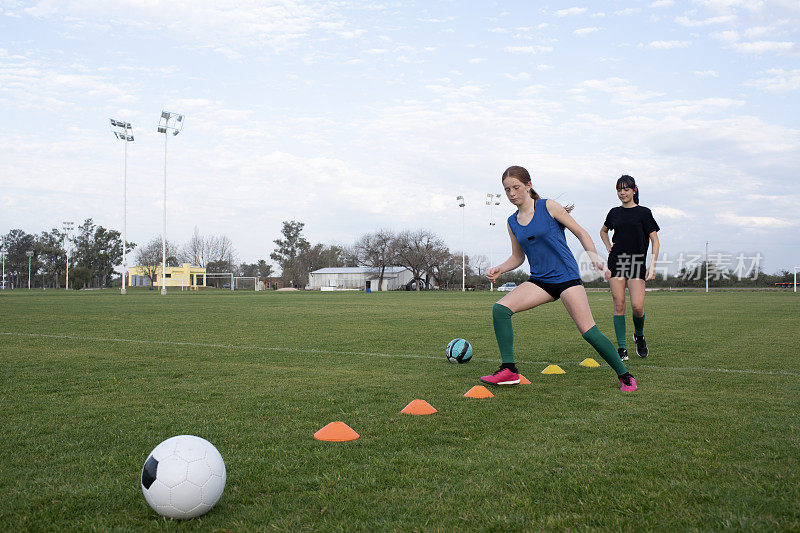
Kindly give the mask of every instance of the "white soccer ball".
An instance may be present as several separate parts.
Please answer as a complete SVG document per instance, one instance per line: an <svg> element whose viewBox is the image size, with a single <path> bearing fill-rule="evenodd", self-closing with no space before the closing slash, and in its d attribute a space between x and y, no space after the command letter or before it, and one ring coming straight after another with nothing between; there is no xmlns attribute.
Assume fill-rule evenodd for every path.
<svg viewBox="0 0 800 533"><path fill-rule="evenodd" d="M154 448L144 464L141 475L141 488L145 498L150 507L162 516L179 519L193 518L204 514L216 504L223 492L226 481L226 471L224 462L218 450L209 442L202 438L190 435L181 435L167 439Z"/></svg>

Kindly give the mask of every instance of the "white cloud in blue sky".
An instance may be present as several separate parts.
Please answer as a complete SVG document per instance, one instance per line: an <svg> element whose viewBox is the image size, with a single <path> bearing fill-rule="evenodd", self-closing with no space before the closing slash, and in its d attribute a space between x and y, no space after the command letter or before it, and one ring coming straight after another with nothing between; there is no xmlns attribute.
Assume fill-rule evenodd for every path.
<svg viewBox="0 0 800 533"><path fill-rule="evenodd" d="M628 172L640 183L642 204L653 208L661 227L662 250L672 254L701 250L708 239L713 251L763 253L768 272L800 264L797 170L800 159L800 4L791 0L615 1L597 8L592 4L407 2L205 1L182 2L0 1L0 234L17 227L32 233L91 217L104 226L122 229L122 145L108 132L108 117L131 121L137 138L129 148L128 238L141 244L160 233L164 140L154 129L162 108L187 115L183 133L169 140L168 179L168 238L179 243L187 241L196 225L203 234L228 234L244 262L268 257L283 220L303 220L310 241L351 244L360 234L380 228L431 228L455 250L461 249L461 213L454 196L466 196L467 253L488 255L492 237L496 263L509 244L501 225L490 235L485 193L500 192L499 174L512 163L528 167L540 194L577 205L573 215L596 237L608 209L616 205L615 178ZM512 210L503 203L503 219Z"/></svg>

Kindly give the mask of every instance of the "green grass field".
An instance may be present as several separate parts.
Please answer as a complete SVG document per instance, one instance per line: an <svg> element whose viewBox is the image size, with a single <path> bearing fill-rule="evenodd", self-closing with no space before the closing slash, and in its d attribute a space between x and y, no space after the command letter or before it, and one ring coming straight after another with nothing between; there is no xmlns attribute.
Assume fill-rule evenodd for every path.
<svg viewBox="0 0 800 533"><path fill-rule="evenodd" d="M19 290L0 293L0 460L0 530L232 530L331 531L682 530L800 530L800 294L770 292L652 292L646 300L649 359L633 356L628 366L639 382L639 392L624 395L610 367L587 369L576 364L586 357L601 358L582 340L560 302L514 316L516 356L531 385L496 390L494 399L472 400L462 397L481 375L495 370L500 362L490 320L495 293L327 293L173 292L164 297L149 291L30 292ZM179 523L160 518L147 505L138 486L141 467L153 447L170 436L189 433L213 442L225 459L229 481L217 507L199 519ZM339 419L362 435L348 444L315 441L312 433ZM444 358L444 346L454 337L468 338L477 351L469 365L451 365ZM613 340L610 293L588 295L600 329ZM425 399L440 411L432 416L404 416L399 410L415 398ZM563 366L565 375L540 375L548 362Z"/></svg>

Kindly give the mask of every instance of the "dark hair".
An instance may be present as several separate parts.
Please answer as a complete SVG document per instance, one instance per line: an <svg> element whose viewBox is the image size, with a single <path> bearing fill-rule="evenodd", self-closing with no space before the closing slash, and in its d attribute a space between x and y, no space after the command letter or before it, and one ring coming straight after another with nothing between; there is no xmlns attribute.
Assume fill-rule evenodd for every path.
<svg viewBox="0 0 800 533"><path fill-rule="evenodd" d="M529 172L524 167L518 166L511 166L504 171L501 177L501 182L509 177L518 179L522 183L527 185L531 183L530 196L535 200L541 199L540 195L532 188L532 181ZM564 206L568 213L574 209L574 205Z"/></svg>
<svg viewBox="0 0 800 533"><path fill-rule="evenodd" d="M633 199L634 203L639 204L639 191L636 185L634 178L628 175L623 175L616 181L616 188L617 190L625 188L629 188L634 189L634 194Z"/></svg>

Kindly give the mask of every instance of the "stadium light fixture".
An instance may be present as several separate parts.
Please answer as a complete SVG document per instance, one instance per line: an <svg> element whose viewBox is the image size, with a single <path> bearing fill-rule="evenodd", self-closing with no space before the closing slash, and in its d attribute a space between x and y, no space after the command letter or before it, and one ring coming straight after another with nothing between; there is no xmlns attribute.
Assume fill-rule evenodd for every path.
<svg viewBox="0 0 800 533"><path fill-rule="evenodd" d="M31 259L34 254L33 250L26 251L26 253L29 260L28 284L28 288L30 291L31 287Z"/></svg>
<svg viewBox="0 0 800 533"><path fill-rule="evenodd" d="M68 244L69 234L74 226L74 222L70 221L66 221L62 223L62 227L64 232L64 247L66 255L66 263L65 286L66 290L70 289L69 288L68 276L69 262L69 249Z"/></svg>
<svg viewBox="0 0 800 533"><path fill-rule="evenodd" d="M162 252L162 280L161 295L166 295L166 286L165 282L166 276L166 191L167 169L167 144L168 134L170 133L174 136L178 135L182 129L184 121L184 115L162 110L158 126L157 131L165 135L164 179L163 212Z"/></svg>
<svg viewBox="0 0 800 533"><path fill-rule="evenodd" d="M464 211L465 204L464 197L460 194L457 198L459 207L462 208L462 292L466 291L465 290L465 245L464 247L465 239L465 229L465 220L464 216L465 210Z"/></svg>
<svg viewBox="0 0 800 533"><path fill-rule="evenodd" d="M499 194L487 193L486 200L486 205L489 206L489 216L490 238L490 267L493 267L493 232L492 230L495 225L493 218L493 212L494 206L499 206L501 195ZM494 291L493 284L493 280L490 283L490 291Z"/></svg>
<svg viewBox="0 0 800 533"><path fill-rule="evenodd" d="M127 238L126 234L127 194L127 144L134 141L132 127L130 123L113 119L109 119L112 132L116 138L124 141L124 177L123 186L124 192L123 215L123 238L122 247L123 257L121 287L121 294L126 295L126 277L127 273L126 252L126 246Z"/></svg>

